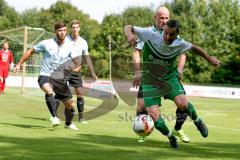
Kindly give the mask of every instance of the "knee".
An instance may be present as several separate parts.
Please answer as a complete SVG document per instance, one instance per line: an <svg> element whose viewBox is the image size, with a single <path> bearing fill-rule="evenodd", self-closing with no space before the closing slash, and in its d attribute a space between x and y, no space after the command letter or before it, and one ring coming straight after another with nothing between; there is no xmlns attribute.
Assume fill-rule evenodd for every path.
<svg viewBox="0 0 240 160"><path fill-rule="evenodd" d="M159 117L159 113L155 111L151 110L148 110L148 114L153 120L155 123L157 121Z"/></svg>
<svg viewBox="0 0 240 160"><path fill-rule="evenodd" d="M179 99L175 101L176 106L182 111L186 110L188 105L188 101L184 99Z"/></svg>
<svg viewBox="0 0 240 160"><path fill-rule="evenodd" d="M139 109L143 109L144 107L144 100L142 99L137 99L137 108Z"/></svg>
<svg viewBox="0 0 240 160"><path fill-rule="evenodd" d="M69 99L63 102L63 103L65 107L71 109L69 108L74 108L74 103L73 99Z"/></svg>

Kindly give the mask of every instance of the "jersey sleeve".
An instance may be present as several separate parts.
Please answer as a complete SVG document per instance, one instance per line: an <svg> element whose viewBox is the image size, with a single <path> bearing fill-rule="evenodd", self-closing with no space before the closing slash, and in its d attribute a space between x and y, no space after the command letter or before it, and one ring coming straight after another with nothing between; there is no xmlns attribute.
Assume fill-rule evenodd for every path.
<svg viewBox="0 0 240 160"><path fill-rule="evenodd" d="M139 39L140 40L144 42L148 41L154 33L152 30L153 29L148 28L144 28L135 26L134 25L133 30Z"/></svg>
<svg viewBox="0 0 240 160"><path fill-rule="evenodd" d="M188 51L192 48L192 44L182 39L181 42L181 51L182 55L183 53Z"/></svg>
<svg viewBox="0 0 240 160"><path fill-rule="evenodd" d="M84 39L83 46L82 55L89 55L88 49L88 45L86 41Z"/></svg>
<svg viewBox="0 0 240 160"><path fill-rule="evenodd" d="M37 54L38 53L39 53L43 51L45 46L44 43L44 41L42 41L40 42L33 47L33 48Z"/></svg>
<svg viewBox="0 0 240 160"><path fill-rule="evenodd" d="M137 39L137 45L134 47L139 50L143 50L144 42L142 41L138 38Z"/></svg>

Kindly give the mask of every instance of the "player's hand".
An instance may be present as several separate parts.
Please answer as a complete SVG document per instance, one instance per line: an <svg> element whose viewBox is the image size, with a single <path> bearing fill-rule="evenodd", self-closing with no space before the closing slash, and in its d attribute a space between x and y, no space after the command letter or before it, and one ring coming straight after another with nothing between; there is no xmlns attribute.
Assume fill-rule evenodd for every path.
<svg viewBox="0 0 240 160"><path fill-rule="evenodd" d="M14 68L13 71L14 75L16 75L16 74L20 69L20 65L17 64Z"/></svg>
<svg viewBox="0 0 240 160"><path fill-rule="evenodd" d="M14 68L14 64L12 62L10 65L10 70L12 71Z"/></svg>
<svg viewBox="0 0 240 160"><path fill-rule="evenodd" d="M81 68L81 66L77 67L76 67L72 69L74 73L75 72L80 72Z"/></svg>
<svg viewBox="0 0 240 160"><path fill-rule="evenodd" d="M141 76L140 72L135 72L134 78L133 81L133 87L137 88L140 84L141 80Z"/></svg>
<svg viewBox="0 0 240 160"><path fill-rule="evenodd" d="M181 81L183 78L183 72L182 71L178 71L179 75L178 73L178 79Z"/></svg>
<svg viewBox="0 0 240 160"><path fill-rule="evenodd" d="M210 57L210 58L209 62L214 66L216 67L220 67L220 62L217 58L213 57Z"/></svg>
<svg viewBox="0 0 240 160"><path fill-rule="evenodd" d="M95 73L92 73L92 76L95 81L99 80L98 79L98 78Z"/></svg>
<svg viewBox="0 0 240 160"><path fill-rule="evenodd" d="M136 36L132 34L131 34L127 36L127 40L131 46L135 47L137 43L136 40Z"/></svg>

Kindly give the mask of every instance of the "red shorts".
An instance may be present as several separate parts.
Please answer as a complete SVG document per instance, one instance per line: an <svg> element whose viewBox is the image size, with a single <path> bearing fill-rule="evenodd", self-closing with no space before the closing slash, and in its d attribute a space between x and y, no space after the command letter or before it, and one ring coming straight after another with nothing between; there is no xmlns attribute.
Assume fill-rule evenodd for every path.
<svg viewBox="0 0 240 160"><path fill-rule="evenodd" d="M9 68L8 67L4 67L0 66L0 77L5 78L7 78L9 73Z"/></svg>

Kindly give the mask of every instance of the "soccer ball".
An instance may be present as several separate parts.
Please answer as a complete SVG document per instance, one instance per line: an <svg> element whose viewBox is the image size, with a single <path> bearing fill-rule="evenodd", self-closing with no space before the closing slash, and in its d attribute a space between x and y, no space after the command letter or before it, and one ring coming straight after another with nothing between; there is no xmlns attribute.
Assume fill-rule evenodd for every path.
<svg viewBox="0 0 240 160"><path fill-rule="evenodd" d="M154 122L152 118L148 115L140 115L136 117L133 123L133 130L137 135L142 136L147 136L151 134L154 128Z"/></svg>

